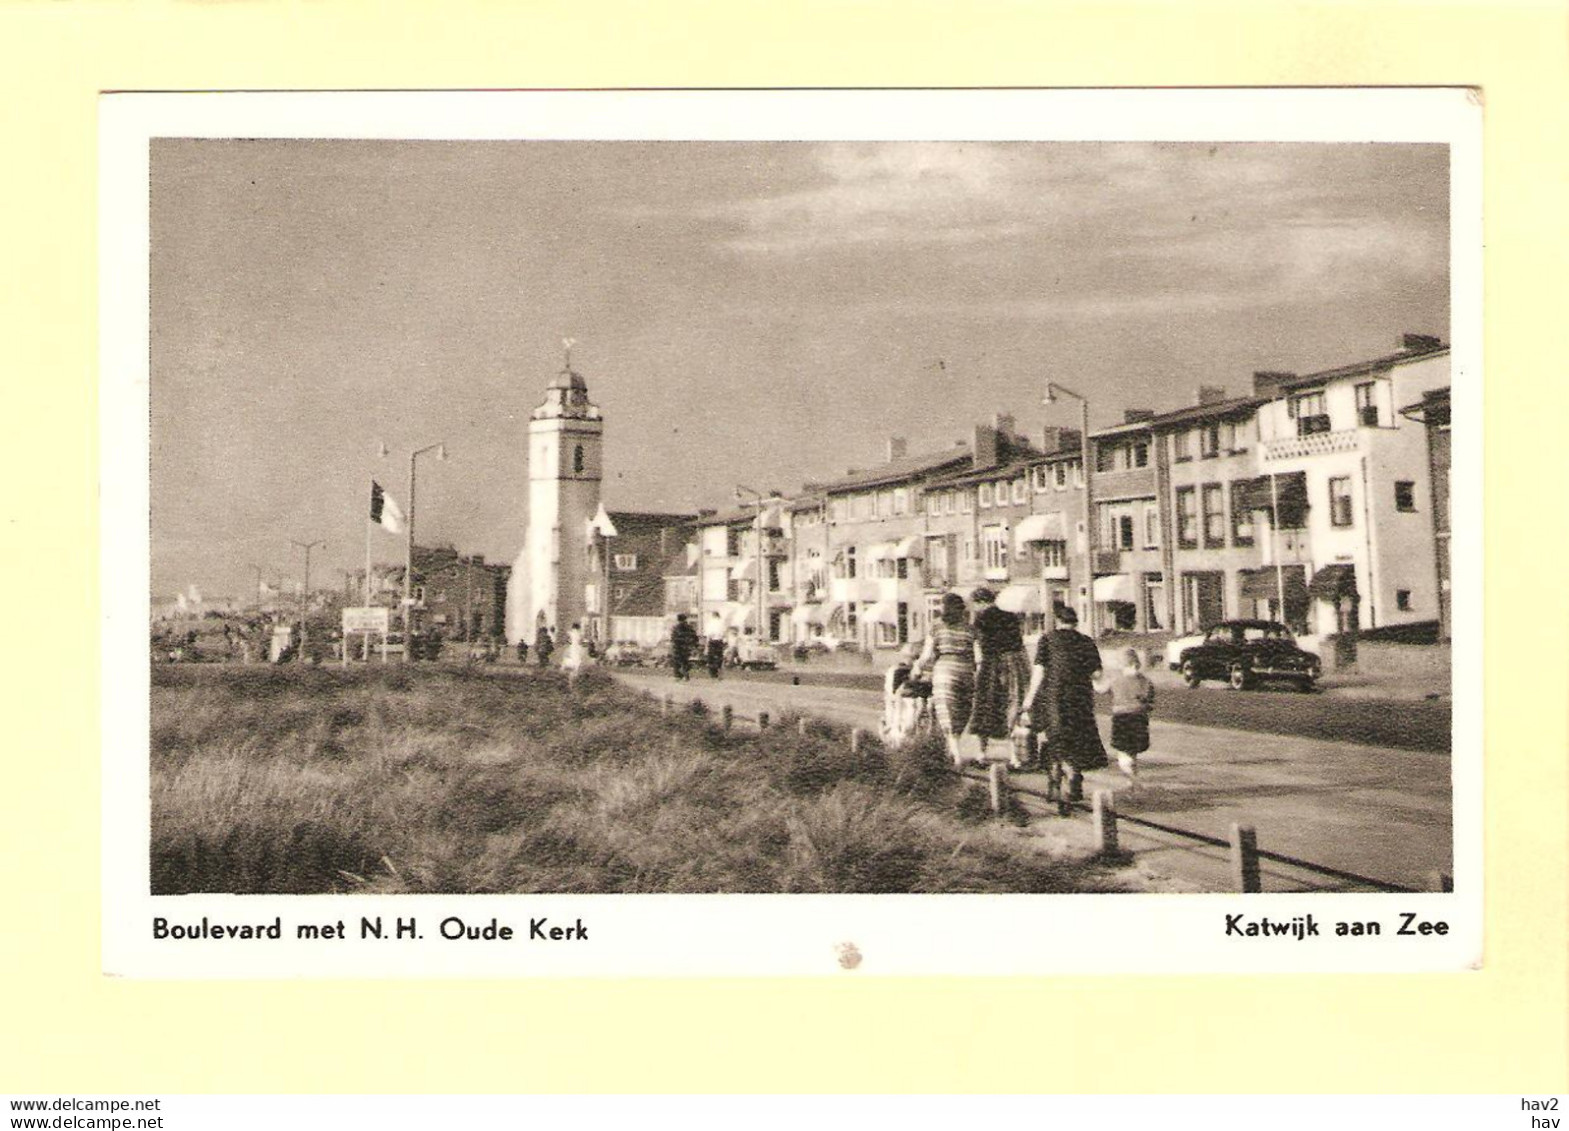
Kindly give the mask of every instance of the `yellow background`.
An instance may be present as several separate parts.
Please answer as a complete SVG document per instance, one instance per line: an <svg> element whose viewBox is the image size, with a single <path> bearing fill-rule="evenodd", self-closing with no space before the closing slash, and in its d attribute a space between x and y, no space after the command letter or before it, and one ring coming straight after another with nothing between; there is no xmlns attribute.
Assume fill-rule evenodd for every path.
<svg viewBox="0 0 1569 1131"><path fill-rule="evenodd" d="M0 5L0 483L0 580L8 597L0 662L8 722L0 748L0 1092L690 1090L1564 1091L1566 1083L1565 707L1569 678L1564 481L1569 99L1566 17L1561 5L1404 5L933 3L332 3L149 3ZM1484 973L1443 976L1176 977L789 981L138 983L99 976L96 451L95 97L107 89L381 88L1116 84L1127 85L1480 84L1486 95L1487 954ZM1006 940L976 940L977 963Z"/></svg>

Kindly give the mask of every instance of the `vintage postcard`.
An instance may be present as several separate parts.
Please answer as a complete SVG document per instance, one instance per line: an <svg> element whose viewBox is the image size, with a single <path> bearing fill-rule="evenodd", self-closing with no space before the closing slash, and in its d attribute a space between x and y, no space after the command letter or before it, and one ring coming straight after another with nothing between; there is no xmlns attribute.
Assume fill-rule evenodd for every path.
<svg viewBox="0 0 1569 1131"><path fill-rule="evenodd" d="M1480 104L1465 89L1181 91L753 91L105 95L101 101L104 970L141 977L971 974L1468 970L1482 965Z"/></svg>

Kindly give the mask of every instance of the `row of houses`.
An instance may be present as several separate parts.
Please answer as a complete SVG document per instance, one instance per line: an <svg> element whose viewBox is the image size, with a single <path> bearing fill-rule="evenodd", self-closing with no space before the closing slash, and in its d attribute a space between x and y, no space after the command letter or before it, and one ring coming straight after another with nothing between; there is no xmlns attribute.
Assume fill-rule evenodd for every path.
<svg viewBox="0 0 1569 1131"><path fill-rule="evenodd" d="M695 516L599 511L589 525L587 611L592 631L606 639L653 641L666 633L673 613L691 613L707 632L736 630L776 642L894 648L923 636L945 592L986 585L1035 632L1054 603L1069 605L1100 632L1191 633L1224 618L1254 616L1284 621L1300 632L1352 637L1372 629L1427 628L1448 638L1448 347L1436 338L1407 334L1395 353L1317 373L1257 372L1244 396L1203 386L1188 405L1171 411L1128 410L1120 424L1089 433L1049 426L1039 435L1023 436L1010 416L1000 415L948 450L911 455L902 439L890 438L883 464Z"/></svg>

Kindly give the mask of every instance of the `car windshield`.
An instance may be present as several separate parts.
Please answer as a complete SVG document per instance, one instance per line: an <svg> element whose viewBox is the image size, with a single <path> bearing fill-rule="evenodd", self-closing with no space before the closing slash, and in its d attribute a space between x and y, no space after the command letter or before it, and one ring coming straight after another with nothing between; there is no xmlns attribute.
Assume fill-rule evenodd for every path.
<svg viewBox="0 0 1569 1131"><path fill-rule="evenodd" d="M1248 626L1243 629L1243 639L1247 641L1269 640L1274 641L1285 641L1289 642L1292 638L1289 632L1279 626Z"/></svg>

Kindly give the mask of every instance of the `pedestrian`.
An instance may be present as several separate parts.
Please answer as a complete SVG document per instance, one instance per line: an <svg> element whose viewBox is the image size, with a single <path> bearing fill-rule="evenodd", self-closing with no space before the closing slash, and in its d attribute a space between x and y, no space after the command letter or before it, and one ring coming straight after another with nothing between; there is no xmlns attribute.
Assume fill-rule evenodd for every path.
<svg viewBox="0 0 1569 1131"><path fill-rule="evenodd" d="M944 595L939 619L932 627L924 642L921 654L912 665L909 680L919 680L929 671L932 688L931 698L936 717L955 767L963 766L959 737L970 719L975 683L976 638L970 626L967 605L962 597L951 592Z"/></svg>
<svg viewBox="0 0 1569 1131"><path fill-rule="evenodd" d="M1094 641L1077 631L1078 615L1067 605L1058 605L1054 613L1056 628L1040 637L1025 699L1026 707L1019 721L1040 737L1050 776L1049 792L1059 800L1060 810L1066 814L1068 802L1083 800L1083 772L1109 765L1094 714L1095 682L1101 678L1101 659Z"/></svg>
<svg viewBox="0 0 1569 1131"><path fill-rule="evenodd" d="M693 653L697 650L699 642L696 630L689 624L686 613L677 614L677 619L671 637L671 658L675 678L680 681L689 681Z"/></svg>
<svg viewBox="0 0 1569 1131"><path fill-rule="evenodd" d="M573 623L569 630L568 641L564 650L561 666L568 676L569 684L575 684L586 666L592 663L594 658L586 642L580 623Z"/></svg>
<svg viewBox="0 0 1569 1131"><path fill-rule="evenodd" d="M996 741L1009 741L1007 759L1016 770L1024 768L1016 746L1011 740L1024 703L1025 690L1030 678L1019 617L997 606L993 591L982 586L971 595L975 610L973 624L979 657L971 712L966 731L979 739L980 761L1003 760L989 754L989 745Z"/></svg>
<svg viewBox="0 0 1569 1131"><path fill-rule="evenodd" d="M1111 745L1117 752L1119 767L1132 784L1137 782L1137 756L1149 749L1149 719L1155 700L1155 686L1142 672L1142 662L1137 649L1129 648L1122 653L1123 674L1110 682L1109 689L1113 699L1112 714Z"/></svg>
<svg viewBox="0 0 1569 1131"><path fill-rule="evenodd" d="M711 625L705 648L705 663L711 678L716 680L720 678L726 655L726 643L722 620L716 611L712 617Z"/></svg>
<svg viewBox="0 0 1569 1131"><path fill-rule="evenodd" d="M517 659L520 664L526 664L529 650L529 646L526 639L520 638L516 645L516 651Z"/></svg>
<svg viewBox="0 0 1569 1131"><path fill-rule="evenodd" d="M542 622L539 626L537 631L534 651L538 665L543 668L548 666L551 654L555 648L548 625Z"/></svg>
<svg viewBox="0 0 1569 1131"><path fill-rule="evenodd" d="M914 646L907 643L901 650L895 661L884 673L884 703L881 727L881 737L886 744L897 746L907 741L914 732L923 704L921 698L916 695L911 679L915 656Z"/></svg>

